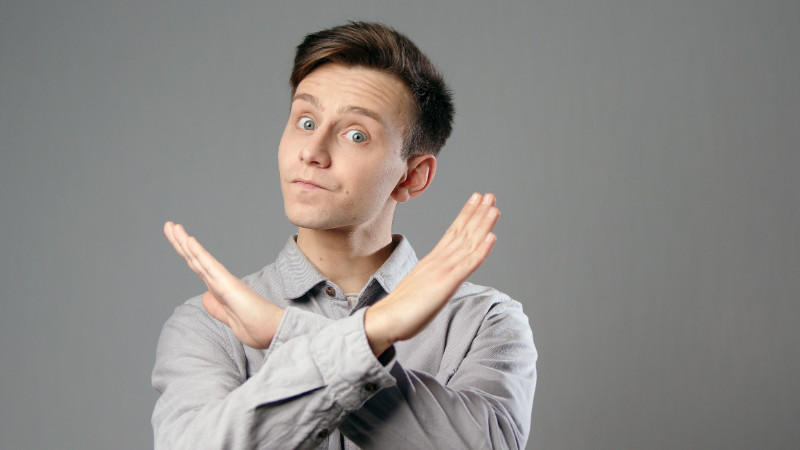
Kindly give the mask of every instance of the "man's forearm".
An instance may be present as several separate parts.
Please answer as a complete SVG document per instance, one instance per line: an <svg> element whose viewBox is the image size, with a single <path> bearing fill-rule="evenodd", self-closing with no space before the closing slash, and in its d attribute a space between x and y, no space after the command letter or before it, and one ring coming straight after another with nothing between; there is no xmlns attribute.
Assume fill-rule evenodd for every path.
<svg viewBox="0 0 800 450"><path fill-rule="evenodd" d="M493 307L470 342L468 352L463 359L446 356L435 374L411 369L398 362L390 370L397 384L382 391L344 421L340 429L346 436L363 448L523 448L529 432L531 411L536 381L536 353L527 319L516 302L506 301ZM398 356L414 351L401 342L397 344ZM454 361L457 367L449 377L452 365L445 360ZM467 327L458 327L458 333L469 332ZM455 354L462 351L458 345L453 345ZM474 309L469 309L470 314L481 313ZM464 325L460 318L456 324Z"/></svg>
<svg viewBox="0 0 800 450"><path fill-rule="evenodd" d="M365 317L367 337L375 354L379 355L395 342L412 338L425 329L441 310L461 284L482 264L493 248L497 238L492 232L501 212L495 207L496 200L493 194L482 195L475 193L470 198L433 250L421 260L388 296L370 308Z"/></svg>
<svg viewBox="0 0 800 450"><path fill-rule="evenodd" d="M393 384L394 380L372 354L364 337L362 315L335 321L290 308L278 333L273 348L267 351L263 365L245 382L247 358L243 347L234 345L229 332L201 311L198 303L181 306L167 323L161 336L153 379L154 387L162 393L153 415L157 448L248 448L254 445L276 448L314 447L330 432L336 429L347 414L355 410L382 388ZM317 330L303 335L296 334L298 329Z"/></svg>
<svg viewBox="0 0 800 450"><path fill-rule="evenodd" d="M409 370L393 362L390 377L368 349L360 315L337 321L295 308L289 308L263 364L247 381L247 356L224 326L210 318L197 303L180 307L164 328L153 378L154 386L163 393L153 416L157 448L236 448L252 446L252 442L275 443L279 446L315 446L324 434L338 428L360 446L381 448L452 447L467 438L468 447L490 442L495 448L513 447L527 437L535 378L536 355L527 321L515 303L499 305L469 340L469 353L446 381L438 374Z"/></svg>

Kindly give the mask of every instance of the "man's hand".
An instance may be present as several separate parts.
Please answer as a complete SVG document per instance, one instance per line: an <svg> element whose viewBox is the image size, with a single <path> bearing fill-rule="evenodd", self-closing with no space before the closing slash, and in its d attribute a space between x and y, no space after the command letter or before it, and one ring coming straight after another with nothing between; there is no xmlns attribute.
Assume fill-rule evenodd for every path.
<svg viewBox="0 0 800 450"><path fill-rule="evenodd" d="M202 305L213 317L226 324L240 341L253 348L268 348L283 316L284 310L268 301L239 279L234 276L197 242L195 238L188 235L181 225L167 222L164 228L164 233L174 248L185 260L189 266L207 286L209 291L202 296Z"/></svg>
<svg viewBox="0 0 800 450"><path fill-rule="evenodd" d="M374 355L379 355L395 342L412 338L425 328L448 301L460 284L480 266L490 252L497 238L492 231L499 217L499 211L495 206L495 196L474 194L435 247L398 285L392 293L368 309L365 316L365 330ZM214 317L229 326L240 341L253 348L268 348L285 311L258 294L242 281L234 276L178 224L167 222L163 230L167 239L209 289L202 297L203 307Z"/></svg>
<svg viewBox="0 0 800 450"><path fill-rule="evenodd" d="M461 283L475 271L487 257L496 241L496 236L492 231L499 217L499 211L495 206L495 197L491 194L473 194L458 216L432 251L401 281L393 292L369 308L365 315L365 329L372 351L377 357L395 342L413 337L425 328L445 305Z"/></svg>

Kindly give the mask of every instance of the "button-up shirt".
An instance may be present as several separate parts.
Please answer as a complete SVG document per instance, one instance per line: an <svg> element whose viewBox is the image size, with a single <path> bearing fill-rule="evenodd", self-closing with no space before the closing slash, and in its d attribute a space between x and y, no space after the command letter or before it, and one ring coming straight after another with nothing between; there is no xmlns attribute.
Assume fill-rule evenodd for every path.
<svg viewBox="0 0 800 450"><path fill-rule="evenodd" d="M364 309L389 294L418 261L406 239L396 235L396 249L365 286L352 307L341 290L312 266L291 237L275 262L243 280L257 292L286 311L268 350L255 349L242 344L225 325L208 315L197 296L178 306L161 331L152 378L153 387L160 393L152 418L156 448L170 449L311 448L452 449L477 448L524 448L529 431L536 376L536 353L528 320L519 303L494 289L465 282L428 327L411 339L397 343L378 358L373 355L364 332Z"/></svg>

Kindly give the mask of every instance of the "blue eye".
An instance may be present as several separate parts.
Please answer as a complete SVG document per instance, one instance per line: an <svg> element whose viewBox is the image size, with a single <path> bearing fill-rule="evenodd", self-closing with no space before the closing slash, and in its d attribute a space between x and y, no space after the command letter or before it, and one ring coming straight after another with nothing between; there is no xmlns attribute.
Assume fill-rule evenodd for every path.
<svg viewBox="0 0 800 450"><path fill-rule="evenodd" d="M350 130L352 131L348 131L345 135L346 138L356 143L362 143L367 141L367 137L363 132L356 130Z"/></svg>
<svg viewBox="0 0 800 450"><path fill-rule="evenodd" d="M300 128L306 130L313 130L317 127L316 126L315 122L311 119L307 117L303 117L298 121L297 126Z"/></svg>

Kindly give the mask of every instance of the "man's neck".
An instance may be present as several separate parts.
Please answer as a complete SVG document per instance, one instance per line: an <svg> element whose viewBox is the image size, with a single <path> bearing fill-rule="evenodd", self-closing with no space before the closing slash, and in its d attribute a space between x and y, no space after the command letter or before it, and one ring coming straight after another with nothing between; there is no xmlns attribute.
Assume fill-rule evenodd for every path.
<svg viewBox="0 0 800 450"><path fill-rule="evenodd" d="M390 256L396 244L393 240L390 230L376 235L364 232L345 232L337 230L314 230L299 228L297 240L298 246L308 259L322 274L328 278L347 294L360 292L370 278Z"/></svg>

